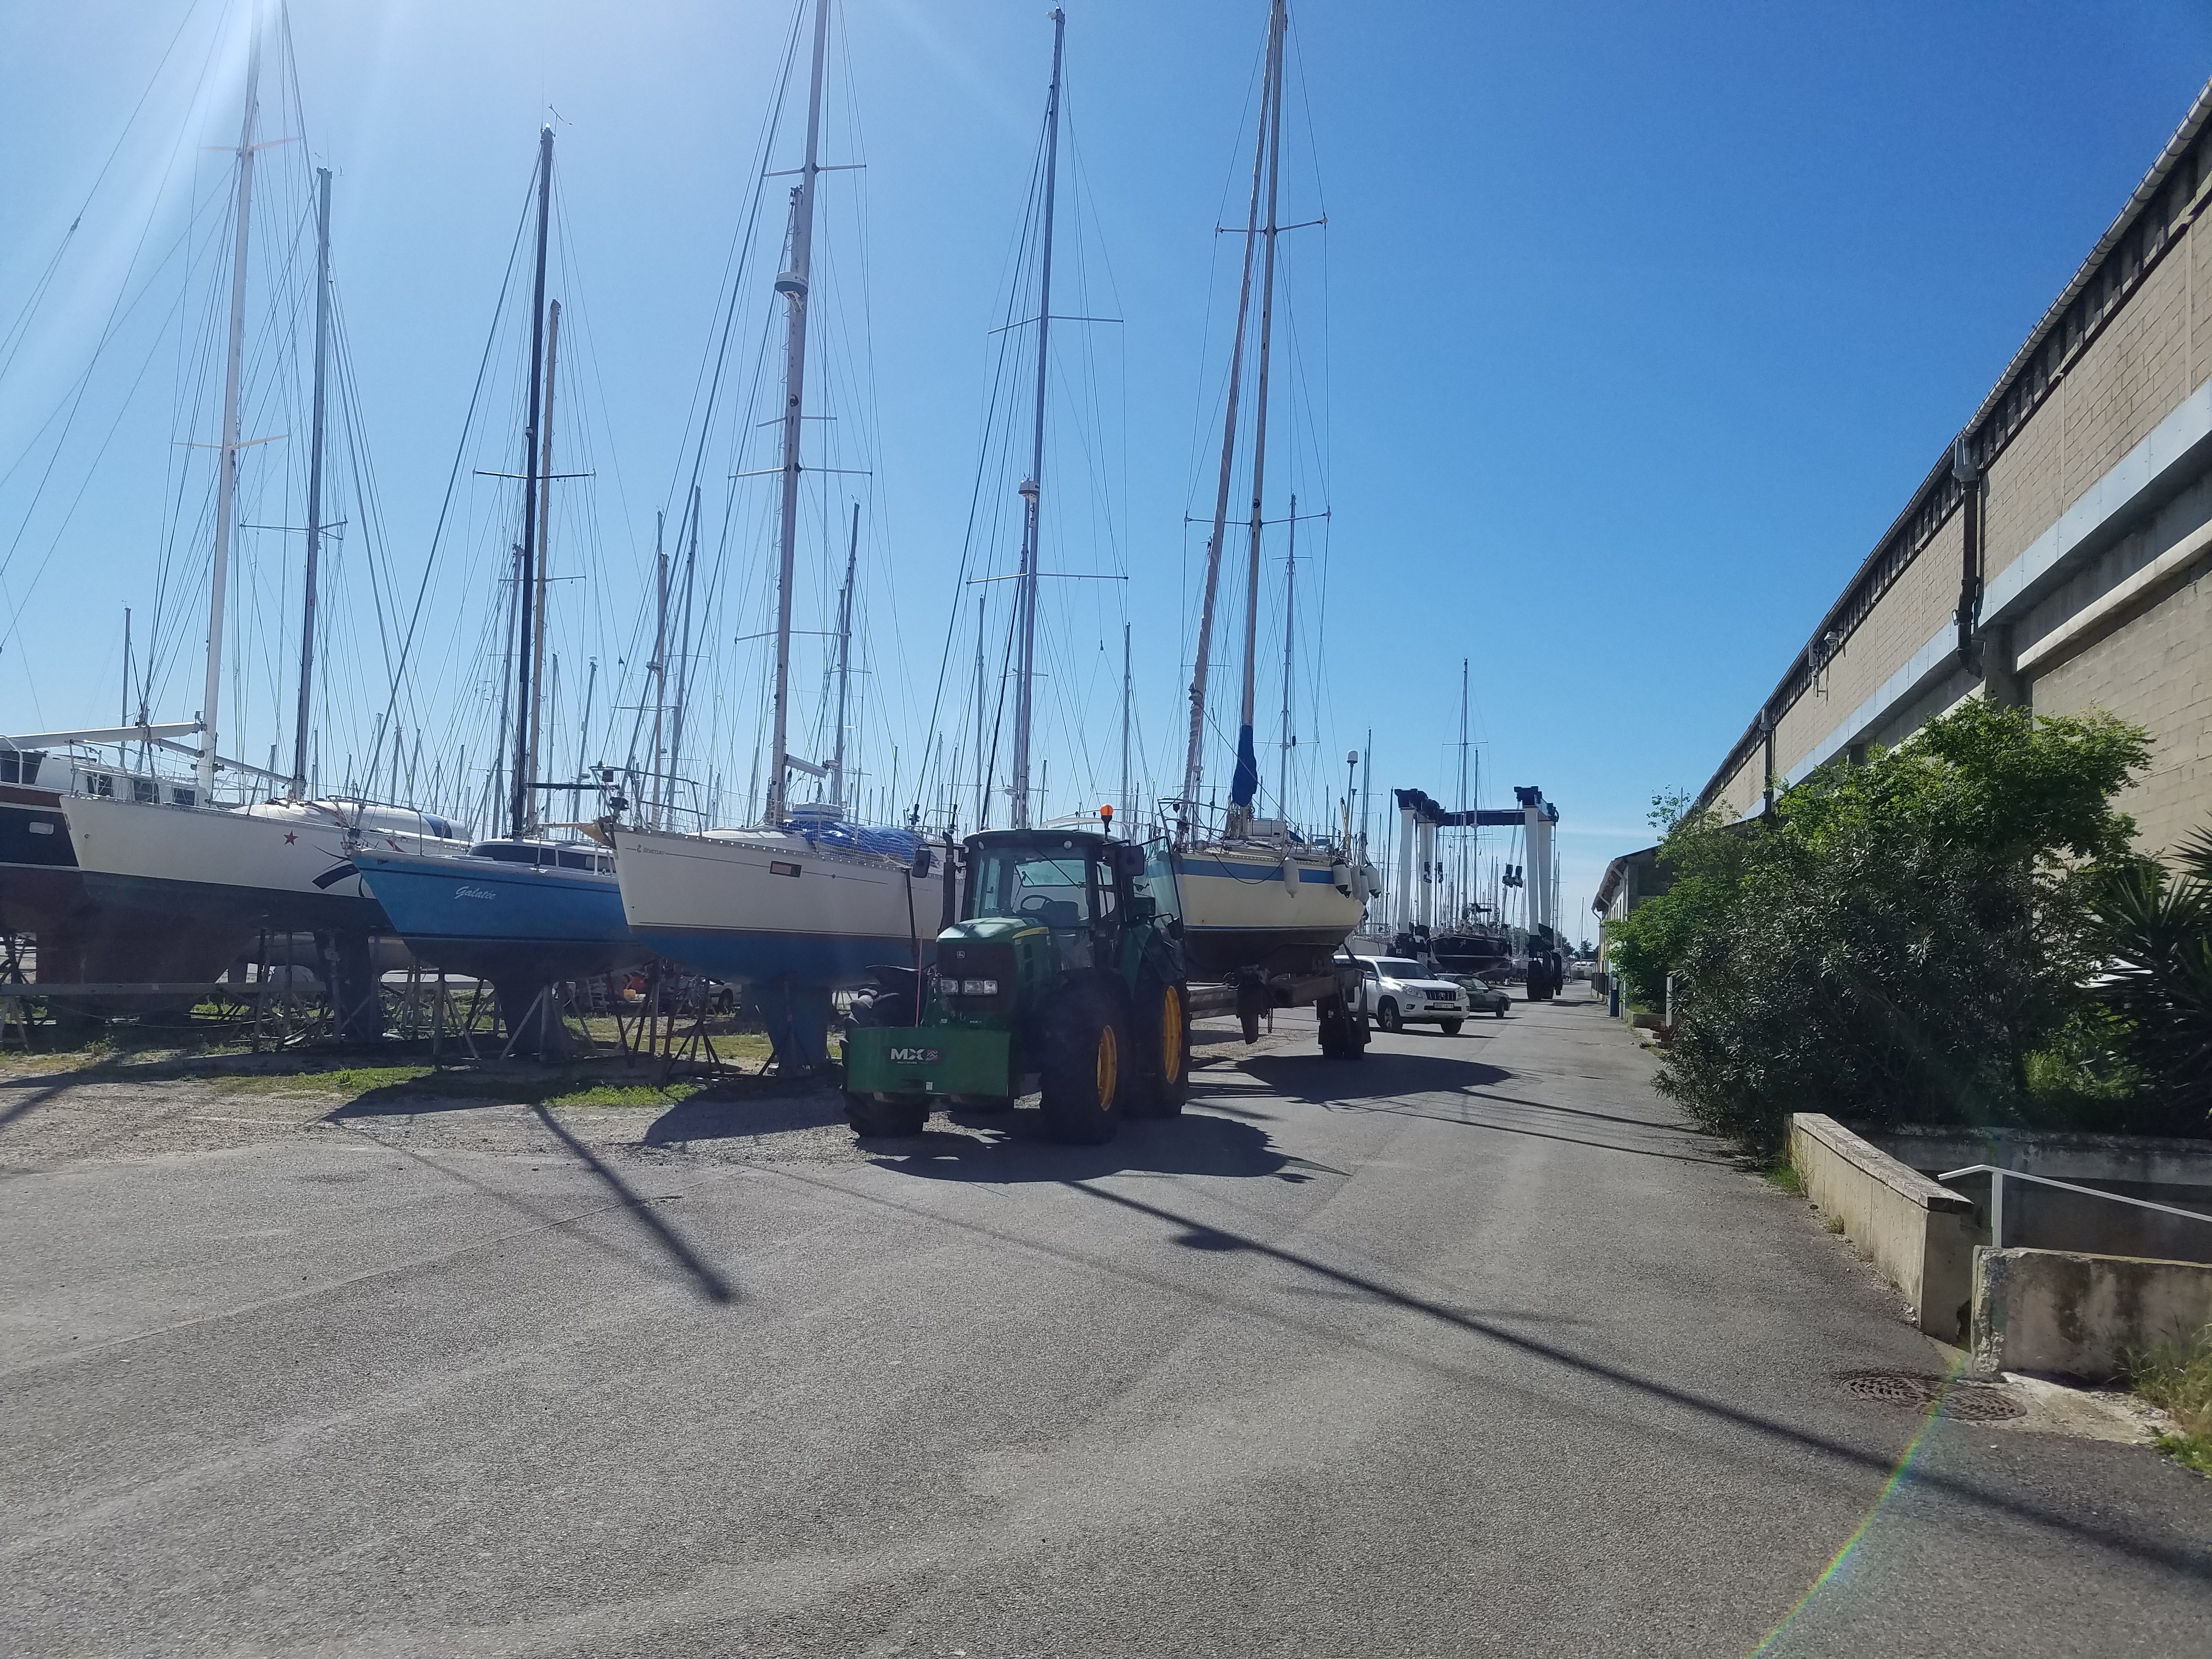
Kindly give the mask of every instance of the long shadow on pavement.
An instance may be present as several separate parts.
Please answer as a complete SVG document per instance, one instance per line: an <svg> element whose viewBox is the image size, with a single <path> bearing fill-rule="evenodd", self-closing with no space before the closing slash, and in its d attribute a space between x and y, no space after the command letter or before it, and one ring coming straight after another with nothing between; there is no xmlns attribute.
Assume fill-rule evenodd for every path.
<svg viewBox="0 0 2212 1659"><path fill-rule="evenodd" d="M1725 1165L1729 1160L1705 1154L1606 1141L1469 1115L1469 1111L1494 1106L1522 1107L1676 1136L1686 1133L1674 1124L1558 1106L1535 1100L1483 1091L1488 1085L1510 1079L1515 1074L1480 1061L1447 1056L1401 1054L1370 1055L1354 1064L1310 1056L1264 1055L1244 1062L1243 1068L1273 1093L1331 1109L1403 1116L1674 1161ZM1459 1103L1460 1110L1425 1109L1422 1096L1442 1096Z"/></svg>
<svg viewBox="0 0 2212 1659"><path fill-rule="evenodd" d="M1389 1285L1132 1196L1086 1184L1072 1174L1064 1178L1070 1189L1183 1230L1176 1242L1198 1250L1250 1253L1305 1272L1336 1286L1417 1314L1553 1364L1759 1435L1829 1455L1866 1470L1896 1474L1898 1464L1839 1438L1802 1428L1610 1364ZM1969 1479L1922 1468L1913 1470L1914 1483L2133 1559L2154 1563L2200 1581L2212 1572L2212 1553L2194 1540L2183 1544L2132 1534L2102 1517L2081 1518L1993 1491Z"/></svg>
<svg viewBox="0 0 2212 1659"><path fill-rule="evenodd" d="M1205 1112L1126 1124L1114 1142L1094 1147L1055 1143L1045 1134L1041 1113L1027 1110L986 1114L956 1109L948 1116L966 1133L927 1132L918 1137L866 1143L883 1149L878 1167L929 1179L984 1183L1066 1182L1114 1175L1144 1174L1274 1178L1294 1182L1309 1180L1310 1165L1273 1147L1265 1129Z"/></svg>

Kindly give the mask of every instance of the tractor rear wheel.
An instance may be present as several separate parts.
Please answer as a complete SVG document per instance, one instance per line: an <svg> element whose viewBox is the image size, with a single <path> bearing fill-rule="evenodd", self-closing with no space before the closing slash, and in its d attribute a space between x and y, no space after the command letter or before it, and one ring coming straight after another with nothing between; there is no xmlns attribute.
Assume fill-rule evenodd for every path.
<svg viewBox="0 0 2212 1659"><path fill-rule="evenodd" d="M1129 1077L1133 1055L1127 1023L1116 999L1097 986L1078 984L1060 998L1048 1017L1042 1073L1042 1109L1047 1129L1058 1140L1079 1144L1100 1144L1111 1140L1119 1130L1133 1078Z"/></svg>
<svg viewBox="0 0 2212 1659"><path fill-rule="evenodd" d="M847 1120L858 1137L865 1138L898 1138L921 1134L932 1111L929 1099L907 1097L879 1099L870 1094L848 1091L845 1095Z"/></svg>
<svg viewBox="0 0 2212 1659"><path fill-rule="evenodd" d="M1146 981L1139 984L1136 1024L1137 1067L1126 1110L1128 1115L1138 1117L1170 1117L1181 1115L1189 1091L1189 1048L1186 1000L1181 985Z"/></svg>

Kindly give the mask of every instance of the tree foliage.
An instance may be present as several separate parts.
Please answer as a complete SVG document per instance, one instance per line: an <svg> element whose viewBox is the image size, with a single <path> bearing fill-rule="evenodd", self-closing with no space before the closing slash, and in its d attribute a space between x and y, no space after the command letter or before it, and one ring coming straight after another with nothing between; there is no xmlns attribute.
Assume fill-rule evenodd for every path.
<svg viewBox="0 0 2212 1659"><path fill-rule="evenodd" d="M1872 752L1863 764L1830 766L1778 795L1771 813L1733 823L1710 811L1680 816L1662 847L1673 885L1614 927L1612 957L1645 998L1675 974L1677 1022L1660 1080L1700 1122L1763 1152L1778 1146L1789 1112L1817 1111L1870 1121L2037 1121L2029 1057L2051 1048L2082 1013L2095 946L2086 898L2106 870L2128 860L2132 823L2111 801L2148 757L2142 732L2101 714L2042 718L1976 698L1928 725L1905 746Z"/></svg>
<svg viewBox="0 0 2212 1659"><path fill-rule="evenodd" d="M2212 1117L2212 836L2203 831L2177 851L2176 871L2144 859L2116 864L2090 891L2093 935L2103 970L2092 985L2095 1000L2111 1018L2113 1048L2144 1081L2148 1127L2171 1133L2201 1134Z"/></svg>

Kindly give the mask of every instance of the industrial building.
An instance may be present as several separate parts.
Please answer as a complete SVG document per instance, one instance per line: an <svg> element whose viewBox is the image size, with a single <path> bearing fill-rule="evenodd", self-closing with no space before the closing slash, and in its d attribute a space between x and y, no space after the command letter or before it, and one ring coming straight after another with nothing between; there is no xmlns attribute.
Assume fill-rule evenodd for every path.
<svg viewBox="0 0 2212 1659"><path fill-rule="evenodd" d="M1747 817L1820 765L1901 741L1928 720L1972 696L1996 697L2051 714L2101 709L2146 728L2154 750L2149 770L2118 804L2134 815L2145 850L2163 850L2212 818L2212 264L2203 218L2212 202L2212 85L2208 85L2142 181L1786 668L1698 799Z"/></svg>

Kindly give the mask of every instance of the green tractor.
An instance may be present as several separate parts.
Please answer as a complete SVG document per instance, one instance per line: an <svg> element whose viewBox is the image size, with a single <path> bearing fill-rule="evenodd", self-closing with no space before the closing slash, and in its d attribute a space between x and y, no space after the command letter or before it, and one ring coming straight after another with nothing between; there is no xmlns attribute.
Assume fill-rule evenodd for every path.
<svg viewBox="0 0 2212 1659"><path fill-rule="evenodd" d="M1112 1139L1125 1118L1179 1115L1188 1092L1188 1006L1179 900L1167 842L1137 843L1081 831L1029 830L981 833L968 839L960 918L939 934L933 970L878 969L878 991L856 999L845 1048L846 1110L854 1132L865 1137L918 1134L939 1100L981 1109L1010 1109L1018 1097L1039 1090L1047 1127L1060 1140L1093 1144Z"/></svg>

